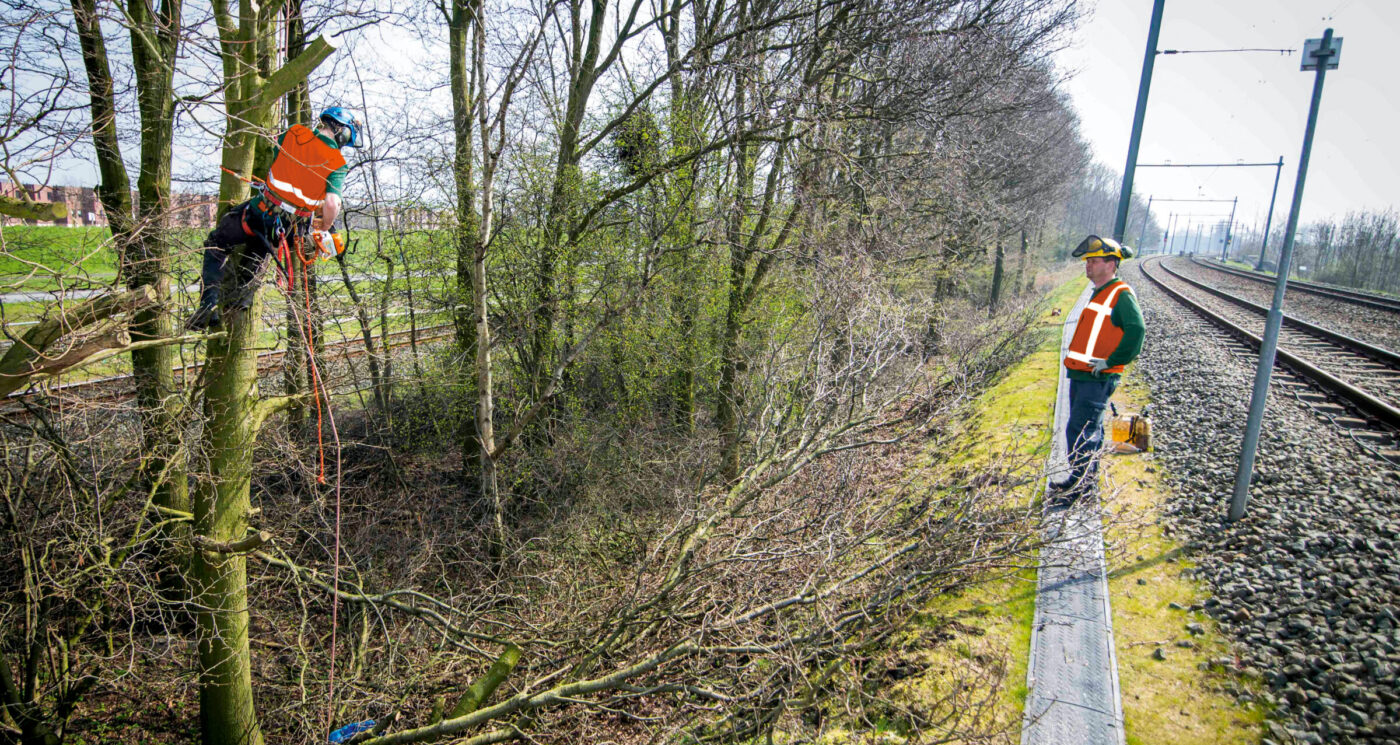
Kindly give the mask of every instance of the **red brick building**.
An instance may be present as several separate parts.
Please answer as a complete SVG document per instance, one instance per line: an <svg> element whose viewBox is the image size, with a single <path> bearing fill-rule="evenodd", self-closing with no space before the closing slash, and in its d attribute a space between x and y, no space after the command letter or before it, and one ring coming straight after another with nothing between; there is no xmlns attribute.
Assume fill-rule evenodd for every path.
<svg viewBox="0 0 1400 745"><path fill-rule="evenodd" d="M30 200L40 202L62 202L67 204L69 214L67 218L55 221L37 221L3 217L3 225L16 225L20 224L54 226L107 226L105 211L94 189L89 187L23 185ZM168 218L168 225L172 227L209 228L214 222L218 198L211 195L177 193L171 196L172 205ZM14 198L21 198L15 184L0 181L0 194ZM137 197L133 191L133 201Z"/></svg>

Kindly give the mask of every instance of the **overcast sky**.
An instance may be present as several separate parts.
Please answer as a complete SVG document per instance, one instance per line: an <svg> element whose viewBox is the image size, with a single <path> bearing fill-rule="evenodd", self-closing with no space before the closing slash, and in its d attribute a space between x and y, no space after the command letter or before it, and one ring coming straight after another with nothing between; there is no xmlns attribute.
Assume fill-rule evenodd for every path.
<svg viewBox="0 0 1400 745"><path fill-rule="evenodd" d="M1248 48L1295 49L1292 55L1267 52L1157 55L1138 163L1271 162L1284 158L1274 222L1285 221L1297 171L1314 74L1299 71L1303 40L1320 37L1327 26L1344 39L1339 70L1328 71L1301 212L1302 222L1356 210L1400 207L1400 0L1166 0L1158 48L1183 50ZM1066 86L1082 119L1082 130L1098 160L1120 171L1124 167L1153 0L1089 0L1092 12L1057 62L1074 75ZM1133 191L1145 197L1239 199L1239 221L1264 225L1275 168L1138 169ZM1153 213L1164 223L1170 212L1208 214L1218 210L1219 204L1153 204Z"/></svg>

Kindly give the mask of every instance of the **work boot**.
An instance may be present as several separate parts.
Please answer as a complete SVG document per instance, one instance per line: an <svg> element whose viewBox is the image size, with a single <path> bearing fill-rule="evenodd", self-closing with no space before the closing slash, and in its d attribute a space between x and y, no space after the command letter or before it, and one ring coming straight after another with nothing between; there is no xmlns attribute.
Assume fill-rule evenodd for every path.
<svg viewBox="0 0 1400 745"><path fill-rule="evenodd" d="M211 304L209 305L201 305L187 321L185 325L187 330L200 331L221 327L221 319L217 305Z"/></svg>
<svg viewBox="0 0 1400 745"><path fill-rule="evenodd" d="M1090 486L1075 479L1068 479L1060 482L1052 482L1046 494L1046 502L1049 507L1058 509L1071 507L1087 495L1089 491Z"/></svg>
<svg viewBox="0 0 1400 745"><path fill-rule="evenodd" d="M1071 489L1051 494L1047 501L1048 506L1053 509L1067 509L1081 500L1084 496L1083 490L1078 489Z"/></svg>

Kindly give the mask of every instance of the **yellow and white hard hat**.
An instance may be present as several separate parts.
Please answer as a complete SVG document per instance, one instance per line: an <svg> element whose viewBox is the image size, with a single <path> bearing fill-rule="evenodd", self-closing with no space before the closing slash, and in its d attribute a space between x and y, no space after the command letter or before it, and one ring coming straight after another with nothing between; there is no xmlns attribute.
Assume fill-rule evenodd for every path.
<svg viewBox="0 0 1400 745"><path fill-rule="evenodd" d="M1134 254L1133 249L1110 238L1104 238L1094 235L1088 235L1072 253L1073 257L1083 259L1095 257L1113 257L1122 260L1132 258Z"/></svg>

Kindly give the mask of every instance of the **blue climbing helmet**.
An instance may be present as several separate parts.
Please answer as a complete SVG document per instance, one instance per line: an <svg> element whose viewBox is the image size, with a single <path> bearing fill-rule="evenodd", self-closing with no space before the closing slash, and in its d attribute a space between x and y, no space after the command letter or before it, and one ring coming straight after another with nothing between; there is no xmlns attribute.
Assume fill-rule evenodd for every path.
<svg viewBox="0 0 1400 745"><path fill-rule="evenodd" d="M341 107L326 108L320 115L320 121L334 131L336 141L339 146L357 148L361 147L361 142L359 130L359 123L354 116Z"/></svg>

